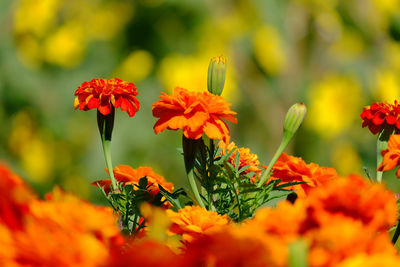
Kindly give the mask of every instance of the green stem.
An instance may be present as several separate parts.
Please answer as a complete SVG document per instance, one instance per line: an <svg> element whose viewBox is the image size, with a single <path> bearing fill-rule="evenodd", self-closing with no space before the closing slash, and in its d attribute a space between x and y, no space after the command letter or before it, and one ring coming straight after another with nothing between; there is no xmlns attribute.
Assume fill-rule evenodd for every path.
<svg viewBox="0 0 400 267"><path fill-rule="evenodd" d="M260 187L265 184L265 183L270 176L271 171L273 166L276 162L290 141L291 140L291 136L290 138L284 136L281 143L270 162L266 171L261 176L257 186Z"/></svg>
<svg viewBox="0 0 400 267"><path fill-rule="evenodd" d="M113 191L117 189L117 182L114 176L112 164L112 162L110 150L110 146L111 140L106 140L104 137L104 135L102 135L102 143L105 160L107 169L108 169L109 175L111 180L112 186Z"/></svg>
<svg viewBox="0 0 400 267"><path fill-rule="evenodd" d="M107 169L108 169L109 174L112 185L112 191L116 190L117 188L117 182L114 176L113 170L110 150L110 146L113 128L114 122L115 109L113 105L112 108L109 114L105 115L104 115L98 111L97 112L97 121L102 143L103 151Z"/></svg>
<svg viewBox="0 0 400 267"><path fill-rule="evenodd" d="M392 244L395 245L400 235L400 220L399 220L394 234L392 238Z"/></svg>
<svg viewBox="0 0 400 267"><path fill-rule="evenodd" d="M382 162L383 158L381 154L381 151L388 148L388 141L390 137L390 136L393 132L393 129L389 129L385 128L379 133L377 141L377 169ZM382 182L383 172L381 171L377 171L376 179L378 183L381 183Z"/></svg>
<svg viewBox="0 0 400 267"><path fill-rule="evenodd" d="M190 168L192 169L187 172L187 174L188 180L192 191L194 195L196 200L201 207L205 208L205 206L200 195L195 181L194 174L194 168Z"/></svg>
<svg viewBox="0 0 400 267"><path fill-rule="evenodd" d="M185 167L189 183L190 186L196 200L201 207L205 208L205 206L199 193L195 180L194 172L195 166L196 154L199 148L199 146L203 144L203 140L202 139L196 140L186 138L183 134L182 140L182 144L184 155L184 159Z"/></svg>

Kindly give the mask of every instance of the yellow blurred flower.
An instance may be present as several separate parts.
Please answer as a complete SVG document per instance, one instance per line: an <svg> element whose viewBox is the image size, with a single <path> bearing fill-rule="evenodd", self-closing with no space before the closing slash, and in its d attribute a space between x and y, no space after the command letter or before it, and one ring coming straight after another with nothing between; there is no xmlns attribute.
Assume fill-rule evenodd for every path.
<svg viewBox="0 0 400 267"><path fill-rule="evenodd" d="M18 157L23 168L27 173L28 178L36 182L42 182L54 179L53 178L55 152L53 139L47 134L40 133L36 127L32 118L28 115L28 111L22 111L13 118L11 133L9 140L9 145L11 152L15 154Z"/></svg>
<svg viewBox="0 0 400 267"><path fill-rule="evenodd" d="M255 56L257 60L266 73L273 75L278 75L283 72L286 65L287 61L286 55L283 49L283 46L281 38L277 29L268 25L264 25L256 29L253 39L253 47Z"/></svg>
<svg viewBox="0 0 400 267"><path fill-rule="evenodd" d="M337 170L340 175L346 175L358 173L362 172L362 162L360 157L357 151L354 147L350 142L345 142L334 146L334 150L332 156L332 161L333 167Z"/></svg>
<svg viewBox="0 0 400 267"><path fill-rule="evenodd" d="M377 101L382 102L387 101L392 103L395 99L399 99L400 95L400 81L399 77L397 73L389 69L380 69L376 71L374 83L372 87L374 97Z"/></svg>
<svg viewBox="0 0 400 267"><path fill-rule="evenodd" d="M89 18L87 18L87 14L82 12L81 23L85 26L85 30L89 37L92 37L94 39L106 40L111 38L121 31L121 30L131 18L133 14L133 10L132 5L126 2L118 1L110 1L99 7L95 7L93 11L89 13ZM75 1L78 6L80 6L80 1Z"/></svg>
<svg viewBox="0 0 400 267"><path fill-rule="evenodd" d="M191 55L187 56L179 54L173 54L162 59L158 72L158 76L162 82L164 87L171 92L177 86L185 88L191 91L199 91L197 92L207 91L207 80L208 66L211 56L205 55ZM227 71L225 84L222 96L230 102L234 102L238 97L239 94L235 76L235 72L234 65L230 62L230 58L227 58Z"/></svg>
<svg viewBox="0 0 400 267"><path fill-rule="evenodd" d="M305 124L309 129L313 130L323 137L326 138L334 138L348 129L355 121L358 117L359 112L362 106L362 98L360 84L354 77L341 75L327 75L321 80L313 84L310 89L308 94L309 104L308 114L305 120Z"/></svg>
<svg viewBox="0 0 400 267"><path fill-rule="evenodd" d="M341 35L339 39L330 46L329 51L331 54L333 59L337 60L338 59L351 61L357 59L357 57L361 56L365 49L365 44L362 39L359 33L355 32L355 31L344 28Z"/></svg>
<svg viewBox="0 0 400 267"><path fill-rule="evenodd" d="M62 26L55 32L47 37L44 43L44 56L47 62L64 67L73 67L80 63L83 57L85 46L86 48L84 34L81 27L78 23L70 23Z"/></svg>
<svg viewBox="0 0 400 267"><path fill-rule="evenodd" d="M33 34L34 36L41 37L45 35L55 24L57 19L57 13L61 6L63 0L42 0L38 1L34 0L23 0L19 1L15 8L14 25L16 34Z"/></svg>
<svg viewBox="0 0 400 267"><path fill-rule="evenodd" d="M146 78L150 74L153 69L154 65L154 57L148 51L144 50L137 50L132 52L131 52L115 71L114 76L129 81L138 82Z"/></svg>

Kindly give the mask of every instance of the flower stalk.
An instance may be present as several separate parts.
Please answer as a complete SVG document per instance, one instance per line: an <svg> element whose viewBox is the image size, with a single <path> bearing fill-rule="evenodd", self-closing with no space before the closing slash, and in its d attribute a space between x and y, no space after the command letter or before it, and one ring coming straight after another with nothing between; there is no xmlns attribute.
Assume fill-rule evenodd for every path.
<svg viewBox="0 0 400 267"><path fill-rule="evenodd" d="M98 126L101 138L104 156L106 164L110 178L112 186L112 191L116 190L117 188L117 181L114 176L112 164L111 152L110 151L110 146L112 134L114 122L115 113L115 109L113 105L109 114L105 115L104 115L98 111L97 112L97 118Z"/></svg>
<svg viewBox="0 0 400 267"><path fill-rule="evenodd" d="M202 140L202 139L195 140L193 139L189 139L182 135L183 136L182 140L182 144L184 156L185 167L189 183L190 186L196 200L201 207L205 208L205 206L203 202L197 187L195 180L194 170L196 155L200 145L204 144Z"/></svg>
<svg viewBox="0 0 400 267"><path fill-rule="evenodd" d="M393 129L391 128L383 128L381 132L379 133L377 141L377 168L379 167L382 162L383 158L381 153L382 151L383 150L388 148L388 141L393 132ZM381 183L382 182L383 172L384 171L377 171L376 179L378 183Z"/></svg>
<svg viewBox="0 0 400 267"><path fill-rule="evenodd" d="M281 143L278 148L270 162L266 171L262 175L258 183L258 187L260 187L270 178L272 168L278 159L292 139L302 123L306 115L306 110L307 112L306 106L302 103L297 103L290 107L286 115L284 123L283 136Z"/></svg>

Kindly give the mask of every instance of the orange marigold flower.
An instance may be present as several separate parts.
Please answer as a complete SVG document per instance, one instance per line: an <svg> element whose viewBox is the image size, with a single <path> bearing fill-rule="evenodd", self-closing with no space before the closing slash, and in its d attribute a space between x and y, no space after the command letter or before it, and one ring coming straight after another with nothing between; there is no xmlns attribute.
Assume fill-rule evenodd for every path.
<svg viewBox="0 0 400 267"><path fill-rule="evenodd" d="M259 209L256 213L253 219L249 220L246 224L246 227L262 230L265 234L270 235L275 235L280 238L286 242L293 242L298 238L301 227L306 218L306 206L298 200L295 205L287 201L283 201L278 204L277 208L267 207Z"/></svg>
<svg viewBox="0 0 400 267"><path fill-rule="evenodd" d="M395 196L393 193L387 190L380 184L373 184L359 176L353 175L346 178L340 178L333 180L321 187L317 187L313 189L305 200L308 206L307 211L307 218L308 222L303 226L307 228L313 227L330 223L334 218L352 218L350 219L361 221L363 225L376 231L386 231L396 223L397 217L397 206Z"/></svg>
<svg viewBox="0 0 400 267"><path fill-rule="evenodd" d="M382 163L378 166L378 171L386 171L391 170L400 165L400 135L391 135L388 142L388 149L383 150L381 153L383 157ZM396 172L396 176L400 179L400 167Z"/></svg>
<svg viewBox="0 0 400 267"><path fill-rule="evenodd" d="M257 228L243 227L238 227L231 225L209 235L204 235L200 237L192 242L187 244L184 254L186 266L216 266L218 267L239 266L265 267L263 266L280 267L287 266L288 250L288 246L279 237L265 234Z"/></svg>
<svg viewBox="0 0 400 267"><path fill-rule="evenodd" d="M130 242L122 247L117 247L117 249L113 250L111 254L110 260L107 266L120 267L140 266L141 267L166 266L190 266L188 265L182 265L183 257L174 253L167 245L159 243L155 241L149 240L142 240L138 242Z"/></svg>
<svg viewBox="0 0 400 267"><path fill-rule="evenodd" d="M64 193L60 189L56 188L52 193L46 196L46 201L35 200L30 205L30 214L24 217L25 221L23 230L14 232L13 235L15 249L15 261L27 266L102 266L108 260L111 248L123 244L123 239L117 226L116 219L111 208L105 207L97 207L78 198L72 195Z"/></svg>
<svg viewBox="0 0 400 267"><path fill-rule="evenodd" d="M167 214L171 220L172 224L170 228L170 232L174 234L178 234L182 236L183 241L190 242L202 235L212 233L218 230L222 227L228 225L230 221L228 215L220 215L216 212L207 210L199 206L186 206L185 208L181 209L177 212L170 210L166 210Z"/></svg>
<svg viewBox="0 0 400 267"><path fill-rule="evenodd" d="M227 143L230 137L229 133L229 129L227 125L222 119L236 123L237 121L235 117L236 113L230 110L230 104L226 102L224 98L220 96L214 95L208 92L192 92L182 88L176 87L172 96L162 93L160 97L161 99L153 104L153 116L159 118L153 127L156 134L165 130L165 129L174 130L182 129L184 136L189 139L200 139L204 133L211 139L220 139Z"/></svg>
<svg viewBox="0 0 400 267"><path fill-rule="evenodd" d="M84 82L75 92L75 100L74 105L76 109L87 110L97 108L100 113L104 115L110 114L113 106L117 108L121 107L121 110L126 111L131 118L139 110L140 104L135 96L138 94L135 85L129 82L123 81L117 78L112 79L94 79L88 82Z"/></svg>
<svg viewBox="0 0 400 267"><path fill-rule="evenodd" d="M313 163L308 164L300 158L289 155L282 153L278 160L273 167L273 173L270 179L281 179L283 183L292 182L306 182L304 183L288 187L288 189L295 190L299 197L305 197L310 189L314 187L319 186L337 177L337 172L333 168L321 167L317 164Z"/></svg>
<svg viewBox="0 0 400 267"><path fill-rule="evenodd" d="M316 229L305 234L305 238L309 241L310 247L309 256L309 262L310 266L338 266L339 263L349 258L351 258L357 255L364 254L371 256L375 254L385 254L394 256L396 255L396 251L390 241L389 235L386 232L378 233L373 229L367 228L359 221L353 220L349 218L337 218L330 221L328 224Z"/></svg>
<svg viewBox="0 0 400 267"><path fill-rule="evenodd" d="M158 185L160 185L169 192L172 193L174 188L173 184L166 181L164 177L154 172L151 167L141 167L134 169L128 165L118 165L113 169L114 175L118 182L120 182L126 185L133 184L137 184L141 178L146 177L148 181L149 188L153 196L157 195L160 191ZM106 179L108 180L103 180L94 182L93 185L99 184L102 188L103 186L107 195L110 191L110 187L111 183L110 179Z"/></svg>
<svg viewBox="0 0 400 267"><path fill-rule="evenodd" d="M353 257L351 257L342 262L338 265L336 266L341 267L377 267L375 266L383 267L387 267L400 266L400 258L398 255L391 253L376 253L372 255L369 255L365 253L360 253Z"/></svg>
<svg viewBox="0 0 400 267"><path fill-rule="evenodd" d="M382 129L386 128L393 129L398 133L400 129L400 105L395 100L394 104L384 103L374 103L370 106L364 107L363 111L360 116L363 121L362 123L362 127L368 127L370 131L374 134L379 133Z"/></svg>
<svg viewBox="0 0 400 267"><path fill-rule="evenodd" d="M0 162L0 223L4 224L11 229L19 229L22 227L24 215L29 212L29 203L37 198L36 197L22 179L10 170L4 165Z"/></svg>
<svg viewBox="0 0 400 267"><path fill-rule="evenodd" d="M248 148L243 148L245 147L239 148L237 147L234 142L232 142L228 145L221 141L219 145L222 149L221 154L224 155L229 151L233 151L232 155L229 157L229 161L232 165L236 167L235 165L235 161L236 153L239 153L240 157L239 170L244 166L248 166L249 167L240 174L245 175L249 173L254 173L254 174L251 178L251 182L255 182L258 177L259 179L260 173L261 175L260 163L256 154L250 153L250 149Z"/></svg>

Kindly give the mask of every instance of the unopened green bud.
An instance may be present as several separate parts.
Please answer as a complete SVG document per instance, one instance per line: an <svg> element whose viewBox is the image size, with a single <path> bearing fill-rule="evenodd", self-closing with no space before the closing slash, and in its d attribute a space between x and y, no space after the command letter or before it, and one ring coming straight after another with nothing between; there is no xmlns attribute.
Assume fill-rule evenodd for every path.
<svg viewBox="0 0 400 267"><path fill-rule="evenodd" d="M210 62L208 69L207 87L209 92L216 95L221 95L223 90L226 76L226 59L222 56L218 56L220 57L213 57Z"/></svg>
<svg viewBox="0 0 400 267"><path fill-rule="evenodd" d="M302 123L306 115L307 110L305 104L301 103L297 103L292 106L289 109L286 115L286 117L284 123L284 134L294 135L294 134L298 129Z"/></svg>

